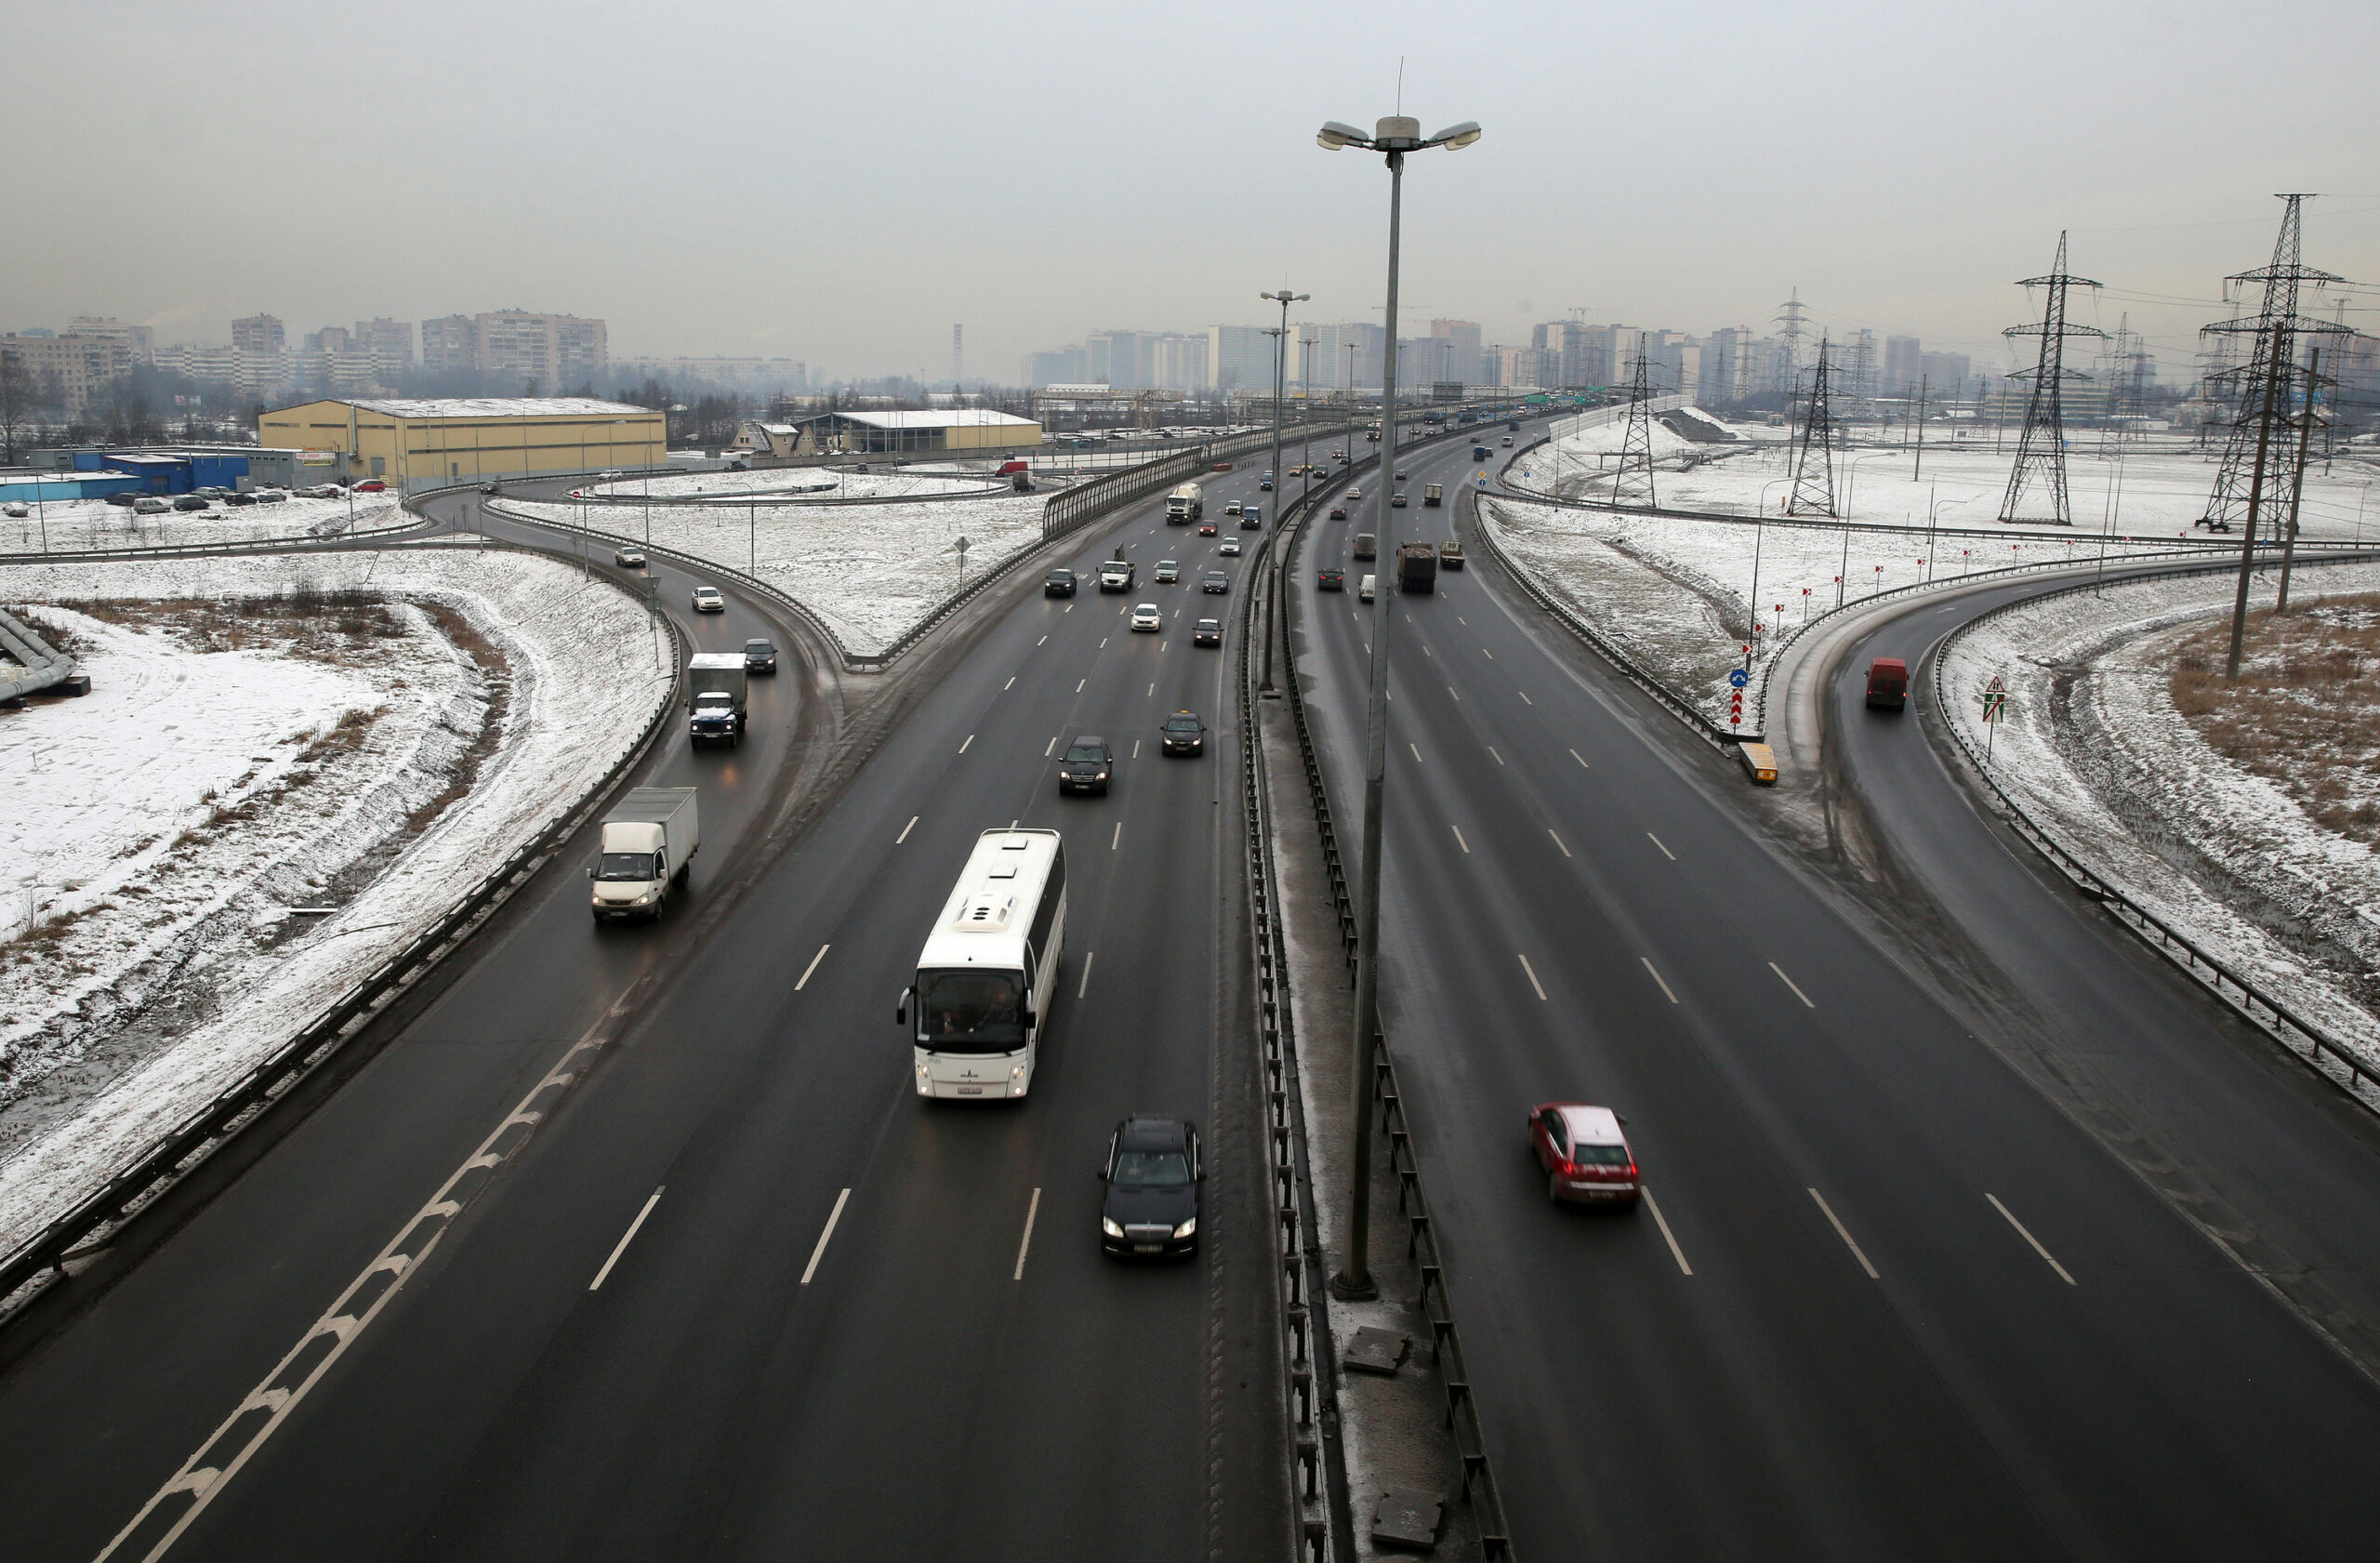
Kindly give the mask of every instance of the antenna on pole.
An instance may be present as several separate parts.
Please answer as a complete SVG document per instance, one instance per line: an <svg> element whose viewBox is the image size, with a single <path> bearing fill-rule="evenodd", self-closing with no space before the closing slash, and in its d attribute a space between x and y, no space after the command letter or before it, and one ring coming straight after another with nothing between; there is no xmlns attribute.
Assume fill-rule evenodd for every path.
<svg viewBox="0 0 2380 1563"><path fill-rule="evenodd" d="M2052 273L2024 280L2020 286L2046 285L2047 299L2042 323L2007 328L2003 335L2011 338L2033 335L2041 339L2036 367L2010 377L2033 380L2018 449L1999 517L2003 523L2017 522L2030 477L2047 486L2049 498L2047 524L2072 525L2067 477L2062 391L2065 380L2089 378L2063 365L2063 340L2069 337L2104 338L2106 334L2093 326L2070 325L2068 320L2068 295L2071 285L2097 288L2101 284L2067 273L2067 233L2062 230Z"/></svg>

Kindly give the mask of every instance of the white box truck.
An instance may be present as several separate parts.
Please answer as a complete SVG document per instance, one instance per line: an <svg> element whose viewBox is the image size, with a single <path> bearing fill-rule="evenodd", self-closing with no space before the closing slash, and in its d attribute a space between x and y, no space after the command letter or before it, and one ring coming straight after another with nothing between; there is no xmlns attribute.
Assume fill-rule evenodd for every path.
<svg viewBox="0 0 2380 1563"><path fill-rule="evenodd" d="M721 742L739 748L747 725L748 682L747 656L741 653L696 653L690 661L688 676L689 743L695 748L708 742Z"/></svg>
<svg viewBox="0 0 2380 1563"><path fill-rule="evenodd" d="M598 863L588 870L591 885L591 911L596 921L658 919L672 886L684 886L700 840L696 788L641 788L632 789L602 823Z"/></svg>

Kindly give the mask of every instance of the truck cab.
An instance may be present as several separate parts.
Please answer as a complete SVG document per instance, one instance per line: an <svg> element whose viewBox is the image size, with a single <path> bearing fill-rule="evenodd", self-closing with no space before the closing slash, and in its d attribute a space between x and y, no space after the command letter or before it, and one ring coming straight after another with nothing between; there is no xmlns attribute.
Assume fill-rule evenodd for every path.
<svg viewBox="0 0 2380 1563"><path fill-rule="evenodd" d="M689 739L693 747L720 743L739 748L747 722L748 675L747 660L742 653L699 653L690 661L688 678Z"/></svg>
<svg viewBox="0 0 2380 1563"><path fill-rule="evenodd" d="M1103 593L1129 591L1135 584L1135 566L1130 561L1115 559L1101 563L1099 569L1099 589Z"/></svg>

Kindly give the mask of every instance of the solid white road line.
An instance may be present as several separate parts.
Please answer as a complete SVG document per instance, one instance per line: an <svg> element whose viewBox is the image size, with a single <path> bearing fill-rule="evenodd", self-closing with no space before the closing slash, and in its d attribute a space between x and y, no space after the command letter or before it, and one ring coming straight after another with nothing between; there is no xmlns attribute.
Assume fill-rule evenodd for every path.
<svg viewBox="0 0 2380 1563"><path fill-rule="evenodd" d="M1470 850L1459 828L1450 824L1450 828L1455 835L1459 844L1467 855Z"/></svg>
<svg viewBox="0 0 2380 1563"><path fill-rule="evenodd" d="M896 845L905 843L907 837L919 821L919 816L912 816L911 820L906 825L903 830L896 839Z"/></svg>
<svg viewBox="0 0 2380 1563"><path fill-rule="evenodd" d="M963 743L958 752L963 755L970 747L975 735L971 734Z"/></svg>
<svg viewBox="0 0 2380 1563"><path fill-rule="evenodd" d="M1549 828L1549 834L1567 858L1574 855L1555 831Z"/></svg>
<svg viewBox="0 0 2380 1563"><path fill-rule="evenodd" d="M1881 1280L1880 1275L1815 1186L1806 1188L1838 1235L1857 1259L1870 1278Z"/></svg>
<svg viewBox="0 0 2380 1563"><path fill-rule="evenodd" d="M1649 1188L1640 1185L1640 1191L1646 1204L1652 1213L1682 1273L1689 1278L1694 1274Z"/></svg>
<svg viewBox="0 0 2380 1563"><path fill-rule="evenodd" d="M1078 1000L1086 995L1096 950L1086 952L1082 974L1078 995Z"/></svg>
<svg viewBox="0 0 2380 1563"><path fill-rule="evenodd" d="M1120 844L1121 821L1116 823L1111 839L1111 851L1117 850Z"/></svg>
<svg viewBox="0 0 2380 1563"><path fill-rule="evenodd" d="M1815 1005L1786 973L1775 962L1769 961L1770 968L1806 1007L1815 1010Z"/></svg>
<svg viewBox="0 0 2380 1563"><path fill-rule="evenodd" d="M1672 861L1676 861L1676 857L1657 836L1650 831L1646 831L1647 838Z"/></svg>
<svg viewBox="0 0 2380 1563"><path fill-rule="evenodd" d="M1053 735L1045 749L1045 759L1053 753L1057 736Z"/></svg>
<svg viewBox="0 0 2380 1563"><path fill-rule="evenodd" d="M2078 1285L2075 1279L1996 1196L1987 1191L1986 1198L2049 1266L2069 1286Z"/></svg>
<svg viewBox="0 0 2380 1563"><path fill-rule="evenodd" d="M1574 759L1583 768L1591 768L1586 761L1573 748L1568 750Z"/></svg>
<svg viewBox="0 0 2380 1563"><path fill-rule="evenodd" d="M1488 751L1501 767L1505 764L1501 756L1493 746L1488 746Z"/></svg>
<svg viewBox="0 0 2380 1563"><path fill-rule="evenodd" d="M1640 960L1672 1004L1676 1004L1679 1000L1647 958L1640 957Z"/></svg>
<svg viewBox="0 0 2380 1563"><path fill-rule="evenodd" d="M600 1289L662 1196L663 1189L657 1186L641 1209L591 1281L588 1289L591 1292Z"/></svg>
<svg viewBox="0 0 2380 1563"><path fill-rule="evenodd" d="M1021 1281L1032 1240L1041 1192L1041 1187L1033 1188L1012 1279Z"/></svg>
<svg viewBox="0 0 2380 1563"><path fill-rule="evenodd" d="M1534 973L1533 967L1524 953L1519 953L1519 960L1537 997L1542 1001L1547 1001L1547 996Z"/></svg>
<svg viewBox="0 0 2380 1563"><path fill-rule="evenodd" d="M851 1189L845 1186L840 1192L800 1278L800 1284L805 1286L811 1283L846 1205Z"/></svg>
<svg viewBox="0 0 2380 1563"><path fill-rule="evenodd" d="M1012 675L1002 687L1004 692L1012 687L1016 680L1016 676Z"/></svg>
<svg viewBox="0 0 2380 1563"><path fill-rule="evenodd" d="M804 971L795 986L794 991L801 991L823 960L824 956L832 946L823 943L818 951Z"/></svg>

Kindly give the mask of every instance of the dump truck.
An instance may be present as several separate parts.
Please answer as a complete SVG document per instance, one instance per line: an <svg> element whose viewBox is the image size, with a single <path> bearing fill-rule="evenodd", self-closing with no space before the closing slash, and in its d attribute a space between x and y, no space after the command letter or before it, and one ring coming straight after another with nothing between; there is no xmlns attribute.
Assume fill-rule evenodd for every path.
<svg viewBox="0 0 2380 1563"><path fill-rule="evenodd" d="M1399 545L1396 550L1397 584L1400 590L1407 592L1433 593L1438 568L1438 550L1429 542L1417 541Z"/></svg>
<svg viewBox="0 0 2380 1563"><path fill-rule="evenodd" d="M746 730L747 716L748 673L745 656L740 653L697 653L691 660L688 672L689 737L694 747L721 742L738 748Z"/></svg>
<svg viewBox="0 0 2380 1563"><path fill-rule="evenodd" d="M1203 492L1200 483L1192 482L1180 484L1168 495L1166 505L1166 518L1168 524L1191 524L1203 518Z"/></svg>
<svg viewBox="0 0 2380 1563"><path fill-rule="evenodd" d="M1432 483L1425 485L1423 502L1425 507L1440 507L1443 503L1443 484L1436 483Z"/></svg>
<svg viewBox="0 0 2380 1563"><path fill-rule="evenodd" d="M672 886L684 887L700 839L696 788L640 788L631 790L602 822L598 862L588 870L591 884L591 911L596 922L633 919L650 921L658 919Z"/></svg>

